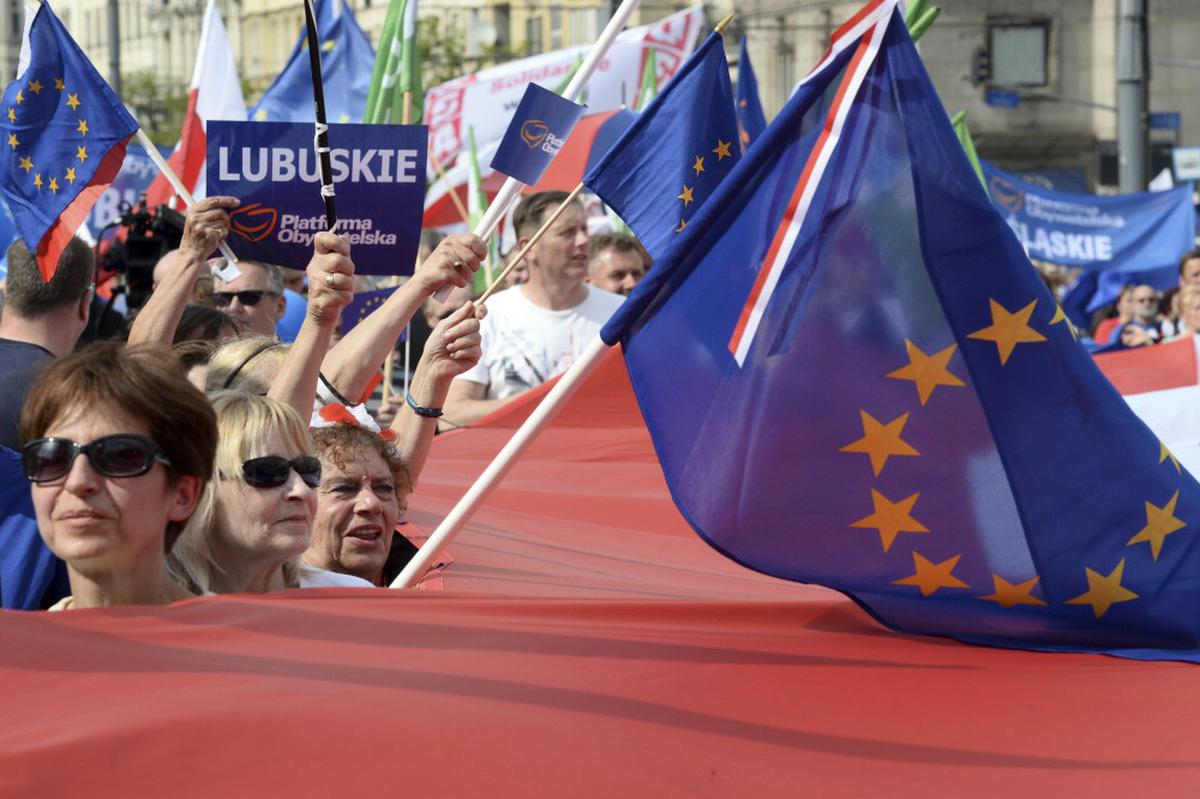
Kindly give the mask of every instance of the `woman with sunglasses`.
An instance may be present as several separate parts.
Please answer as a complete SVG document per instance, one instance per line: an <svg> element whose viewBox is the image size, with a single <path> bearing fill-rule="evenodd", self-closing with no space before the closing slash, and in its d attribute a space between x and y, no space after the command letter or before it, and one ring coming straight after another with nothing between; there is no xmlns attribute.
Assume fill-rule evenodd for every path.
<svg viewBox="0 0 1200 799"><path fill-rule="evenodd" d="M41 537L54 554L66 562L72 594L51 608L58 610L137 604L164 604L192 597L193 593L170 577L164 558L196 506L211 471L217 438L216 419L204 395L188 383L177 361L165 350L103 342L57 360L35 381L22 414L22 466L30 482Z"/></svg>
<svg viewBox="0 0 1200 799"><path fill-rule="evenodd" d="M172 570L198 592L231 593L261 593L297 587L370 584L341 575L328 575L321 570L299 565L299 557L308 547L321 476L321 464L312 454L312 442L307 427L291 407L276 400L236 391L220 391L209 396L218 419L219 440L215 459L216 477L208 486L195 513L170 560Z"/></svg>

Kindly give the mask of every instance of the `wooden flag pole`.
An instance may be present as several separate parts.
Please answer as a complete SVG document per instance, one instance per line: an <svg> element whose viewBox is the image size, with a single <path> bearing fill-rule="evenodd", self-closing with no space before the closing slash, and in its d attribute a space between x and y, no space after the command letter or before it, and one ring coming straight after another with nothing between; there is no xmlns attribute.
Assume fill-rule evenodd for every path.
<svg viewBox="0 0 1200 799"><path fill-rule="evenodd" d="M179 178L143 130L139 127L136 132L139 143L143 146L151 160L168 181L176 193L190 209L195 203L195 198ZM225 273L229 277L221 276L227 282L235 279L240 274L236 268L238 260L226 241L221 241L217 248L233 267L233 271Z"/></svg>
<svg viewBox="0 0 1200 799"><path fill-rule="evenodd" d="M530 250L545 234L551 226L559 217L576 199L584 187L583 183L579 183L568 196L543 223L526 244L510 261L494 282L479 298L476 303L483 304L502 285L503 281L525 257Z"/></svg>
<svg viewBox="0 0 1200 799"><path fill-rule="evenodd" d="M449 190L448 192L452 201L465 224L470 225L470 220L469 213L454 189L451 185L448 176L436 155L431 150L429 153L429 159L440 179L445 182Z"/></svg>

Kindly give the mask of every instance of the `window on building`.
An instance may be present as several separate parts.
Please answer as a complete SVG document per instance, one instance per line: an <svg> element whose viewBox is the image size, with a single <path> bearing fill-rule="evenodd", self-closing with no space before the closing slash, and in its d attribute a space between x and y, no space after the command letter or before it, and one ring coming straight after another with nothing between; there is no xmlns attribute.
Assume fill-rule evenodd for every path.
<svg viewBox="0 0 1200 799"><path fill-rule="evenodd" d="M542 20L540 16L531 16L526 19L526 27L525 34L527 55L535 55L543 52L542 24Z"/></svg>
<svg viewBox="0 0 1200 799"><path fill-rule="evenodd" d="M582 9L572 9L569 13L569 25L570 29L569 36L570 44L575 45L593 43L598 37L601 26L600 19L603 9L595 8L586 8Z"/></svg>
<svg viewBox="0 0 1200 799"><path fill-rule="evenodd" d="M508 47L511 42L511 8L509 4L501 4L494 7L493 12L496 31L496 46L503 48Z"/></svg>
<svg viewBox="0 0 1200 799"><path fill-rule="evenodd" d="M563 48L563 24L562 11L561 7L555 6L550 8L550 50L557 50Z"/></svg>
<svg viewBox="0 0 1200 799"><path fill-rule="evenodd" d="M989 82L993 85L1005 87L1046 87L1049 82L1048 58L1050 39L1050 21L1016 22L997 22L989 22L988 33L991 73Z"/></svg>

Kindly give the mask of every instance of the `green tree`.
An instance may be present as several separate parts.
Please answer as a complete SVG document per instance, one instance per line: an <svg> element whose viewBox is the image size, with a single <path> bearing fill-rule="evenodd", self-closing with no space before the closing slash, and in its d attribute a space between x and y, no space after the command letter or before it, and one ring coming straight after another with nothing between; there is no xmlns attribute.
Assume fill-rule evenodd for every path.
<svg viewBox="0 0 1200 799"><path fill-rule="evenodd" d="M170 80L150 70L145 70L123 75L122 98L153 142L162 146L173 146L179 138L188 101L188 88L180 82Z"/></svg>

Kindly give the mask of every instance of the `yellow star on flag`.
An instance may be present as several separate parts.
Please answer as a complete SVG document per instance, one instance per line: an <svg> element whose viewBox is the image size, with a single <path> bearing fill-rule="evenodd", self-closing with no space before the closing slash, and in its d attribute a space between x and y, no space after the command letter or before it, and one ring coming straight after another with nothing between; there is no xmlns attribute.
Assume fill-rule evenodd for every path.
<svg viewBox="0 0 1200 799"><path fill-rule="evenodd" d="M21 104L24 102L24 98L23 93L19 90L16 96L16 100L17 104Z"/></svg>
<svg viewBox="0 0 1200 799"><path fill-rule="evenodd" d="M86 161L88 154L85 146L78 146L76 157L82 162Z"/></svg>
<svg viewBox="0 0 1200 799"><path fill-rule="evenodd" d="M40 173L35 173L34 182L35 187L39 189L43 186L43 181Z"/></svg>
<svg viewBox="0 0 1200 799"><path fill-rule="evenodd" d="M65 90L64 78L55 78L55 89L61 91Z"/></svg>
<svg viewBox="0 0 1200 799"><path fill-rule="evenodd" d="M88 134L88 127L86 119L80 119L79 123L77 127L77 132L84 135Z"/></svg>
<svg viewBox="0 0 1200 799"><path fill-rule="evenodd" d="M920 403L923 407L937 386L962 387L966 384L948 370L948 362L957 348L954 344L932 355L928 355L906 338L905 344L910 364L885 375L890 378L912 380L918 392Z"/></svg>
<svg viewBox="0 0 1200 799"><path fill-rule="evenodd" d="M1169 458L1174 466L1175 470L1181 474L1181 468L1179 462L1173 454L1160 439L1160 455L1158 463L1161 464Z"/></svg>
<svg viewBox="0 0 1200 799"><path fill-rule="evenodd" d="M15 108L10 107L8 111L8 118L10 122L16 122L16 115Z"/></svg>
<svg viewBox="0 0 1200 799"><path fill-rule="evenodd" d="M1179 494L1178 489L1164 507L1159 507L1148 501L1145 502L1146 524L1136 535L1127 542L1127 546L1147 541L1151 547L1153 560L1157 561L1163 545L1165 537L1186 527L1186 523L1174 516Z"/></svg>
<svg viewBox="0 0 1200 799"><path fill-rule="evenodd" d="M1045 337L1027 325L1038 301L1033 301L1015 313L1010 312L993 299L989 300L992 319L992 324L975 332L968 334L968 338L994 342L997 346L1001 364L1005 364L1018 343L1032 343L1046 341Z"/></svg>
<svg viewBox="0 0 1200 799"><path fill-rule="evenodd" d="M69 183L73 183L76 179L76 171L74 167L68 167L66 171L65 178Z"/></svg>
<svg viewBox="0 0 1200 799"><path fill-rule="evenodd" d="M265 121L267 118L267 113L266 109L260 108L255 114L255 121Z"/></svg>
<svg viewBox="0 0 1200 799"><path fill-rule="evenodd" d="M682 200L685 207L687 207L690 203L694 201L693 190L690 186L684 185L681 194L677 195L677 199Z"/></svg>
<svg viewBox="0 0 1200 799"><path fill-rule="evenodd" d="M33 163L30 157L21 157L20 160L19 167L28 173L33 167Z"/></svg>
<svg viewBox="0 0 1200 799"><path fill-rule="evenodd" d="M884 425L864 410L859 410L864 432L863 437L840 448L840 452L862 453L868 455L875 475L879 475L890 456L919 456L919 452L901 438L901 434L910 414L907 412Z"/></svg>
<svg viewBox="0 0 1200 799"><path fill-rule="evenodd" d="M73 93L68 93L67 104L71 109L73 111L77 109L81 104L81 102L78 98L77 94Z"/></svg>
<svg viewBox="0 0 1200 799"><path fill-rule="evenodd" d="M993 601L1005 608L1011 608L1017 605L1030 605L1045 606L1046 602L1032 595L1032 590L1041 578L1035 577L1018 584L1010 583L998 575L993 573L994 593L986 596L977 597L982 600Z"/></svg>
<svg viewBox="0 0 1200 799"><path fill-rule="evenodd" d="M929 532L928 528L911 516L911 512L919 496L919 492L897 502L893 502L872 487L871 494L874 512L870 515L848 525L857 528L876 529L879 533L884 553L888 552L898 534L902 532L915 533Z"/></svg>
<svg viewBox="0 0 1200 799"><path fill-rule="evenodd" d="M11 148L15 150L20 143L15 133L10 133L8 137L8 143Z"/></svg>
<svg viewBox="0 0 1200 799"><path fill-rule="evenodd" d="M704 158L701 156L696 156L695 161L692 168L697 176L704 171Z"/></svg>
<svg viewBox="0 0 1200 799"><path fill-rule="evenodd" d="M1124 602L1139 598L1137 594L1120 585L1126 560L1122 559L1114 570L1106 576L1085 567L1086 576L1089 588L1087 592L1067 601L1066 604L1077 605L1087 604L1092 606L1095 618L1100 619L1113 604Z"/></svg>
<svg viewBox="0 0 1200 799"><path fill-rule="evenodd" d="M718 162L722 161L725 157L731 157L731 152L730 150L731 142L726 142L718 138L717 146L711 151L718 156Z"/></svg>
<svg viewBox="0 0 1200 799"><path fill-rule="evenodd" d="M45 86L35 79L28 86L29 90L35 94L39 94Z"/></svg>
<svg viewBox="0 0 1200 799"><path fill-rule="evenodd" d="M686 227L687 223L685 219L681 218L679 225L674 231L675 233L679 233L683 231Z"/></svg>
<svg viewBox="0 0 1200 799"><path fill-rule="evenodd" d="M323 42L322 46L322 50L327 53L332 51L336 45L335 40L331 39L328 39Z"/></svg>
<svg viewBox="0 0 1200 799"><path fill-rule="evenodd" d="M1061 305L1056 304L1056 311L1049 323L1051 326L1065 322L1074 340L1078 340L1079 336L1078 330L1066 315Z"/></svg>
<svg viewBox="0 0 1200 799"><path fill-rule="evenodd" d="M57 182L57 178L52 177L49 181L48 188L53 192L51 193L56 193L60 188Z"/></svg>
<svg viewBox="0 0 1200 799"><path fill-rule="evenodd" d="M914 574L908 577L892 581L895 585L912 585L919 588L923 596L928 597L941 588L969 588L968 584L953 576L952 572L961 557L957 555L939 563L933 563L922 556L914 550L912 554L915 568Z"/></svg>

